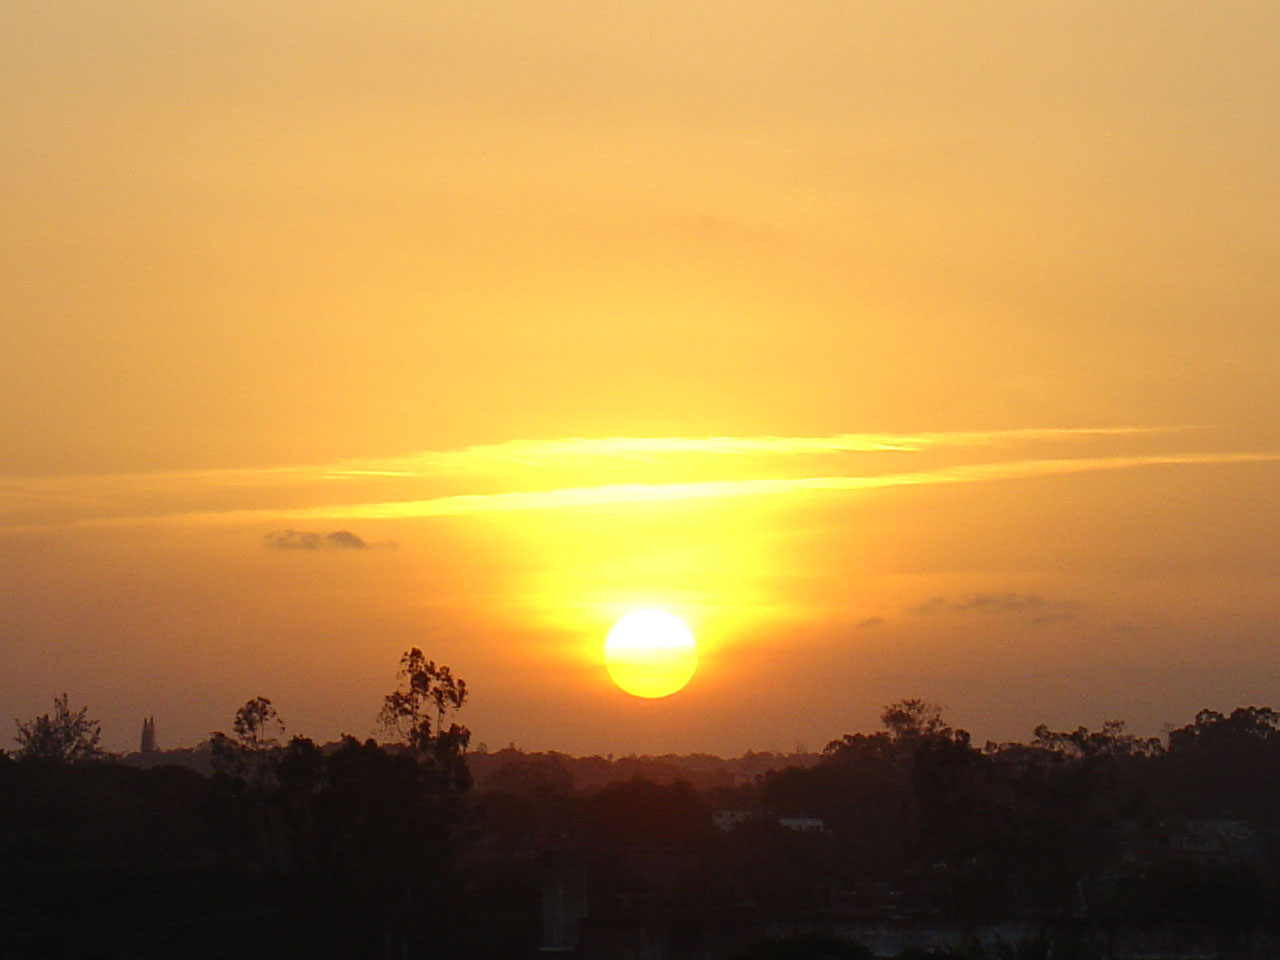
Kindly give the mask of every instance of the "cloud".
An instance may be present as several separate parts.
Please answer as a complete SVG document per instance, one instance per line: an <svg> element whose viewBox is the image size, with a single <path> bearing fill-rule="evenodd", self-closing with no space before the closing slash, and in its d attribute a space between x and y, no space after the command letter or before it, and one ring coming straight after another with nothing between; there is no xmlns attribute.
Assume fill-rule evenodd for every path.
<svg viewBox="0 0 1280 960"><path fill-rule="evenodd" d="M913 612L924 615L948 613L964 614L969 613L1019 613L1036 612L1040 614L1033 622L1038 624L1055 622L1075 615L1069 611L1076 606L1073 602L1051 600L1035 594L1025 594L1013 592L999 593L976 593L954 600L939 596L933 597L914 608Z"/></svg>
<svg viewBox="0 0 1280 960"><path fill-rule="evenodd" d="M879 616L874 616L862 620L855 624L856 628L863 629L870 628L882 625L886 622L884 618Z"/></svg>
<svg viewBox="0 0 1280 960"><path fill-rule="evenodd" d="M89 496L98 497L140 493L152 497L211 488L223 493L230 489L266 489L349 480L396 480L487 473L506 468L549 464L560 466L586 461L652 460L667 456L778 457L887 452L919 452L933 448L982 448L1018 442L1044 442L1157 435L1194 429L1189 427L1081 427L1077 428L1024 428L984 431L898 433L845 433L821 436L695 436L520 439L448 450L424 451L408 455L334 461L328 464L292 465L144 473L5 478L6 488L0 509L33 498L60 505Z"/></svg>
<svg viewBox="0 0 1280 960"><path fill-rule="evenodd" d="M917 452L932 448L977 448L1016 442L1047 441L1146 435L1183 431L1190 427L1088 427L1080 428L1027 428L981 431L922 432L910 434L848 433L820 436L753 436L564 438L544 440L518 439L495 444L472 446L450 451L430 451L408 457L334 465L326 475L335 478L354 476L410 477L439 474L483 472L501 466L523 466L589 459L641 459L694 454L713 456L762 456L775 457L874 452Z"/></svg>
<svg viewBox="0 0 1280 960"><path fill-rule="evenodd" d="M460 494L420 500L357 503L286 511L239 511L240 517L286 515L298 518L340 517L370 519L453 516L691 499L743 497L827 491L864 491L909 486L965 484L1136 468L1150 466L1280 462L1280 452L1200 453L1011 461L952 466L921 472L864 475L700 481L680 483L617 484L480 494Z"/></svg>
<svg viewBox="0 0 1280 960"><path fill-rule="evenodd" d="M1058 475L1177 466L1280 462L1280 452L1194 452L985 461L904 472L794 476L744 476L732 479L616 483L439 495L405 500L402 492L422 486L417 481L452 472L484 472L479 464L488 462L493 479L506 467L597 457L608 463L619 457L649 458L665 454L803 454L881 450L917 450L919 445L979 446L1013 440L1160 432L1137 427L1065 430L1013 430L984 433L923 434L915 436L845 434L822 437L611 438L596 440L520 441L396 460L352 461L321 468L298 467L224 473L52 479L20 483L12 507L0 500L0 515L10 514L10 523L0 523L0 533L59 526L158 523L290 521L301 524L327 521L445 517L665 501L869 491L900 487L987 483ZM292 508L257 506L269 486L283 484L314 505ZM214 494L223 490L222 483L241 486L240 505L213 506ZM277 545L315 550L303 533ZM192 510L189 505L207 497L209 508ZM742 473L753 471L744 460ZM404 478L416 481L406 489ZM280 503L279 491L270 498Z"/></svg>
<svg viewBox="0 0 1280 960"><path fill-rule="evenodd" d="M368 549L369 545L364 539L348 530L338 530L324 534L316 532L288 529L283 531L267 534L264 539L267 546L274 549L300 550L339 549L339 550Z"/></svg>
<svg viewBox="0 0 1280 960"><path fill-rule="evenodd" d="M297 531L291 529L280 532L267 534L263 539L267 546L278 549L297 549L312 550L319 549L323 544L323 537L320 533Z"/></svg>

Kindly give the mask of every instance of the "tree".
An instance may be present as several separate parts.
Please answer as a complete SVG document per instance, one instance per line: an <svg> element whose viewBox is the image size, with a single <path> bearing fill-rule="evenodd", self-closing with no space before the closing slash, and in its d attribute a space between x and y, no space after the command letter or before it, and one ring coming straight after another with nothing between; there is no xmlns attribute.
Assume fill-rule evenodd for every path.
<svg viewBox="0 0 1280 960"><path fill-rule="evenodd" d="M1142 739L1125 732L1124 721L1113 720L1105 722L1101 730L1091 732L1084 725L1071 732L1053 731L1043 724L1037 726L1033 732L1032 747L1065 759L1091 759L1105 757L1112 758L1157 756L1164 750L1158 738Z"/></svg>
<svg viewBox="0 0 1280 960"><path fill-rule="evenodd" d="M383 728L398 735L418 758L464 752L471 734L465 727L451 723L448 731L443 728L445 716L462 708L467 695L465 681L454 677L449 667L427 659L420 649L415 647L403 654L398 673L402 688L387 695L378 719ZM432 711L436 715L433 728Z"/></svg>
<svg viewBox="0 0 1280 960"><path fill-rule="evenodd" d="M251 774L256 781L263 783L268 779L273 755L280 748L279 736L284 733L285 726L269 699L260 696L247 701L236 713L233 723L234 739L219 731L214 733L211 740L213 766L221 772L241 776Z"/></svg>
<svg viewBox="0 0 1280 960"><path fill-rule="evenodd" d="M939 705L916 698L908 698L889 705L882 710L880 718L882 723L895 740L911 740L951 734L951 728L941 717L942 709Z"/></svg>
<svg viewBox="0 0 1280 960"><path fill-rule="evenodd" d="M1168 794L1176 796L1180 814L1194 818L1243 819L1268 829L1280 831L1280 813L1273 799L1280 790L1280 713L1268 707L1238 707L1228 715L1212 710L1200 710L1193 723L1170 732L1168 749L1160 774Z"/></svg>
<svg viewBox="0 0 1280 960"><path fill-rule="evenodd" d="M309 738L296 734L280 752L275 767L277 782L288 792L300 794L314 792L322 781L324 769L324 755L322 750Z"/></svg>
<svg viewBox="0 0 1280 960"><path fill-rule="evenodd" d="M26 759L41 759L64 763L77 762L99 756L100 723L87 717L87 706L73 712L68 705L68 694L64 694L54 700L54 713L37 716L26 722L18 721L17 740L21 746L17 756Z"/></svg>
<svg viewBox="0 0 1280 960"><path fill-rule="evenodd" d="M284 733L285 727L269 699L259 696L248 701L237 711L233 724L233 728L240 742L253 753L263 753L279 746L279 736Z"/></svg>
<svg viewBox="0 0 1280 960"><path fill-rule="evenodd" d="M1280 714L1269 707L1238 707L1228 717L1217 711L1206 709L1198 712L1193 723L1172 731L1169 736L1170 751L1220 750L1280 742Z"/></svg>

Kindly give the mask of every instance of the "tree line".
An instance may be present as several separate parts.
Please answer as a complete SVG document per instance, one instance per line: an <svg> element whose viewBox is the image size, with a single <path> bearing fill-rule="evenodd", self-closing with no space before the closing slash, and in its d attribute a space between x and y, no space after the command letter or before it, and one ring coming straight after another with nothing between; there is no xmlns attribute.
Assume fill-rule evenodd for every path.
<svg viewBox="0 0 1280 960"><path fill-rule="evenodd" d="M746 958L865 955L839 937L861 922L934 923L969 932L997 922L1020 921L1042 931L1020 956L1111 957L1126 928L1193 930L1223 956L1266 956L1280 919L1280 716L1268 707L1203 712L1163 740L1133 737L1120 722L1062 732L1039 726L1027 742L976 745L933 704L909 698L884 708L881 730L837 738L812 762L780 766L733 785L633 778L580 789L568 758L503 750L475 786L468 763L469 731L456 720L469 695L463 681L413 648L399 662L398 687L384 698L378 720L389 742L349 737L325 746L286 731L269 698L253 697L235 712L229 731L211 734L212 776L165 763L141 770L101 756L98 725L61 695L52 712L18 724L17 753L0 757L0 880L11 895L0 899L0 956L206 957L522 957L560 937L582 957ZM976 940L953 945L952 957L989 956Z"/></svg>
<svg viewBox="0 0 1280 960"><path fill-rule="evenodd" d="M467 955L452 939L458 907L454 860L470 814L464 798L471 784L464 756L471 733L453 719L468 697L465 683L414 647L401 657L398 688L385 696L378 722L393 740L388 745L347 736L327 751L303 735L283 740L284 725L268 697L253 697L235 712L230 734L218 730L209 737L214 773L209 778L177 765L138 769L102 757L99 726L84 709L71 710L66 694L56 699L53 712L18 724L16 755L0 759L0 878L15 895L0 899L0 956L292 956L305 952L318 957Z"/></svg>

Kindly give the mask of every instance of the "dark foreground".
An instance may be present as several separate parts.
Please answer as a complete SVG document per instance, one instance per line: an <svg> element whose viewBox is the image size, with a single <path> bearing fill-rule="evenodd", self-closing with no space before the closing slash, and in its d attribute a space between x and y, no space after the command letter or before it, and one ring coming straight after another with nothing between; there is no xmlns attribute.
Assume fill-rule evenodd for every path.
<svg viewBox="0 0 1280 960"><path fill-rule="evenodd" d="M975 746L917 703L905 712L886 711L886 731L836 740L822 755L756 775L708 774L695 764L688 781L637 778L578 784L571 758L514 751L471 757L347 740L322 748L304 739L236 753L213 774L166 762L165 755L65 763L0 756L0 958L527 958L541 955L666 960L942 956L1007 960L1118 958L1267 958L1280 956L1280 719L1268 709L1204 714L1162 743L1129 738L1120 726L1062 734L1040 728L1030 744Z"/></svg>

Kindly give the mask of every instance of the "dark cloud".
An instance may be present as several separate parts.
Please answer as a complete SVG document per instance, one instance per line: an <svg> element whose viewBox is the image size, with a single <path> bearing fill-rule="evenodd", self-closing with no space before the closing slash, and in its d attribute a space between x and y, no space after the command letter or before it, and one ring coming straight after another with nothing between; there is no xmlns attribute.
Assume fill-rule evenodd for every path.
<svg viewBox="0 0 1280 960"><path fill-rule="evenodd" d="M886 622L884 618L879 616L873 616L860 621L855 626L858 628L869 628L879 626Z"/></svg>
<svg viewBox="0 0 1280 960"><path fill-rule="evenodd" d="M267 546L279 549L297 549L312 550L319 549L323 544L323 536L318 533L291 530L267 534L264 539Z"/></svg>
<svg viewBox="0 0 1280 960"><path fill-rule="evenodd" d="M954 600L940 596L933 597L913 609L915 613L927 615L943 613L970 613L977 612L1000 613L1035 613L1039 614L1033 622L1038 624L1055 622L1073 617L1075 604L1068 601L1056 601L1038 595L1010 592L1006 593L976 593Z"/></svg>
<svg viewBox="0 0 1280 960"><path fill-rule="evenodd" d="M330 546L346 549L365 549L369 546L361 537L347 530L339 530L328 533L326 540Z"/></svg>
<svg viewBox="0 0 1280 960"><path fill-rule="evenodd" d="M341 530L325 533L290 529L266 535L265 542L268 547L279 549L311 550L328 549L367 549L371 546L362 538L349 530Z"/></svg>

